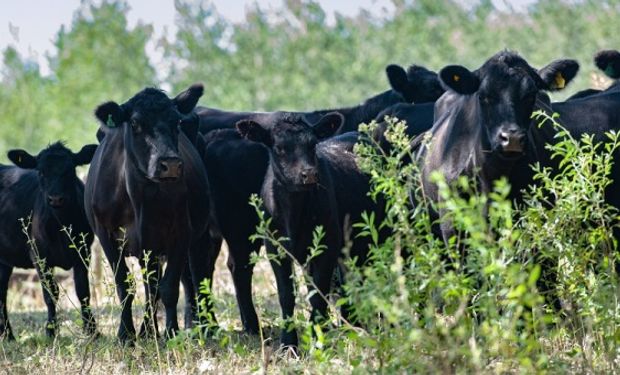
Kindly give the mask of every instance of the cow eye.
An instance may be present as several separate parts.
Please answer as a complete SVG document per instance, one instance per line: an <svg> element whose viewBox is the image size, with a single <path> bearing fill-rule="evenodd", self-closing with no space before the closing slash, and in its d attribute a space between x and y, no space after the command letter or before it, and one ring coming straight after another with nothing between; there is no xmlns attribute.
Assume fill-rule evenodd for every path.
<svg viewBox="0 0 620 375"><path fill-rule="evenodd" d="M479 95L479 99L480 103L487 105L489 105L495 103L496 101L495 97L494 97L490 95Z"/></svg>
<svg viewBox="0 0 620 375"><path fill-rule="evenodd" d="M135 133L139 133L141 130L140 124L134 119L131 120L131 125L132 129Z"/></svg>
<svg viewBox="0 0 620 375"><path fill-rule="evenodd" d="M286 152L285 148L281 146L275 146L274 149L276 153L276 154L280 155L284 155Z"/></svg>

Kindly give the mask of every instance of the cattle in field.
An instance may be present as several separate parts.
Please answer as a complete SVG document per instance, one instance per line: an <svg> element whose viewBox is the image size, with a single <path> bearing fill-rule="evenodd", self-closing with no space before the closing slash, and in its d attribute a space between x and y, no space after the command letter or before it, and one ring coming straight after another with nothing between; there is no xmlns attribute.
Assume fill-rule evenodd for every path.
<svg viewBox="0 0 620 375"><path fill-rule="evenodd" d="M422 103L433 102L443 94L444 90L440 84L436 73L418 65L411 65L406 71L398 65L389 65L386 69L386 73L391 86L391 89L376 95L355 106L332 109L327 109L305 112L240 112L226 111L202 107L198 107L196 111L200 118L200 132L204 134L217 129L232 129L238 121L245 119L251 119L255 121L265 123L275 120L277 116L285 116L291 113L304 116L308 122L316 122L320 117L335 110L345 116L345 123L339 132L343 133L356 130L359 124L372 120L384 109L396 103Z"/></svg>
<svg viewBox="0 0 620 375"><path fill-rule="evenodd" d="M48 312L46 331L48 338L56 334L56 302L58 298L58 286L53 276L53 267L60 267L66 270L73 269L76 293L81 307L81 315L85 332L91 335L96 333L96 323L91 311L88 272L93 234L85 215L84 204L84 185L76 174L76 167L90 163L97 145L85 145L78 153L74 153L58 141L34 156L23 150L10 150L8 156L15 166L0 165L0 337L14 339L7 313L7 292L9 280L14 268L35 268L41 282L44 299Z"/></svg>
<svg viewBox="0 0 620 375"><path fill-rule="evenodd" d="M566 101L579 99L598 94L620 91L620 52L616 50L602 50L597 53L594 58L595 65L605 74L610 78L615 80L606 90L595 89L589 89L583 90L569 97Z"/></svg>
<svg viewBox="0 0 620 375"><path fill-rule="evenodd" d="M166 336L173 335L178 329L176 305L178 301L179 281L188 260L195 294L201 281L205 279L210 280L213 269L204 241L209 209L207 177L200 157L191 142L179 128L184 126L203 91L202 85L194 85L172 99L158 89L146 88L121 105L111 101L101 105L94 111L105 134L93 158L86 185L85 202L87 217L99 239L113 271L118 295L122 308L118 337L123 342L131 342L135 337L131 308L134 294L129 293L128 269L124 257L136 256L145 272L146 312L140 330L140 335L150 335L158 333L155 316L156 302L160 293L166 314ZM162 264L167 262L165 272L162 276Z"/></svg>
<svg viewBox="0 0 620 375"><path fill-rule="evenodd" d="M433 202L439 202L440 198L437 185L432 182L430 176L435 171L441 172L447 183L451 184L461 176L468 176L475 181L478 191L485 193L491 192L494 181L503 176L509 176L516 164L523 156L527 148L527 134L531 127L531 116L536 107L537 95L542 92L560 90L575 77L579 67L575 60L556 60L540 70L533 69L523 58L512 52L503 51L490 58L480 68L473 72L462 66L454 65L443 68L440 73L440 79L449 90L438 102L436 108L447 108L444 112L435 112L435 122L430 131L430 143L421 145L416 157L421 169L424 194ZM456 234L450 222L442 219L434 229L447 241ZM434 220L444 216L440 208L439 212L431 211ZM441 104L444 100L450 103L445 106Z"/></svg>
<svg viewBox="0 0 620 375"><path fill-rule="evenodd" d="M326 317L327 307L325 296L329 293L332 277L345 244L347 232L352 243L350 255L357 258L359 262L364 262L369 245L367 238L361 238L352 233L352 224L361 221L361 212L377 210L376 205L369 196L369 178L358 169L352 149L358 137L349 133L335 138L327 139L338 132L344 121L342 114L334 112L325 115L314 124L310 125L298 116L283 117L269 128L251 120L242 120L237 125L239 133L246 139L263 144L269 151L269 163L265 176L261 194L266 211L272 219L273 230L279 235L289 238L284 245L289 255L281 256L271 262L276 278L283 320L292 319L295 304L294 287L292 277L292 264L295 260L302 264L309 260L309 272L312 279L311 287L319 290L309 298L312 306L311 320L319 322ZM309 248L312 244L314 230L320 224L326 232L323 241L326 247L320 255L309 259ZM282 346L297 346L298 338L295 329L283 328L281 338ZM266 241L267 252L277 257L279 251Z"/></svg>
<svg viewBox="0 0 620 375"><path fill-rule="evenodd" d="M268 163L269 155L264 145L243 139L233 129L236 122L244 119L253 121L268 129L284 119L295 115L308 124L317 122L321 116L327 114L330 110L298 113L285 112L255 113L228 112L206 109L197 111L201 117L200 131L204 133L205 147L201 149L209 180L213 214L218 225L213 231L221 236L214 236L214 242L220 241L223 236L229 247L228 265L233 278L243 326L246 332L257 334L259 328L257 315L252 300L252 278L253 266L250 261L251 255L259 250L261 244L250 241L249 237L255 232L258 219L254 210L248 203L251 194L259 194ZM337 133L356 129L360 123L373 121L377 114L391 104L414 100L423 102L436 100L444 91L439 82L436 74L420 66L411 66L407 72L399 66L391 65L386 70L392 89L368 99L358 106L334 109L344 116L344 123Z"/></svg>

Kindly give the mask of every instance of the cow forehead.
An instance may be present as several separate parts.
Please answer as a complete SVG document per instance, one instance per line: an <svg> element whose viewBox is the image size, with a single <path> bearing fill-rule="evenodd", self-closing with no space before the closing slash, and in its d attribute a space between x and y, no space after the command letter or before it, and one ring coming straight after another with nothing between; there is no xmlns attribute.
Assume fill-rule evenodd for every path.
<svg viewBox="0 0 620 375"><path fill-rule="evenodd" d="M519 66L514 67L510 67L503 64L494 64L488 67L481 77L481 87L482 91L489 90L499 91L508 90L528 91L536 89L537 85L532 72L533 69Z"/></svg>
<svg viewBox="0 0 620 375"><path fill-rule="evenodd" d="M496 83L507 85L512 85L519 87L529 88L530 85L536 85L536 77L538 77L537 71L533 68L522 58L515 53L507 52L502 52L489 59L478 71L479 77L482 81L492 85Z"/></svg>
<svg viewBox="0 0 620 375"><path fill-rule="evenodd" d="M37 158L37 165L38 169L57 171L62 170L73 167L73 155L71 151L67 149L63 150L45 150L40 153Z"/></svg>
<svg viewBox="0 0 620 375"><path fill-rule="evenodd" d="M180 115L173 101L163 92L159 90L151 88L147 88L138 93L123 105L124 109L134 116L146 119L151 119L165 117L179 117Z"/></svg>
<svg viewBox="0 0 620 375"><path fill-rule="evenodd" d="M305 143L310 142L316 141L316 138L310 126L302 123L278 123L273 129L273 138L276 143L285 142Z"/></svg>

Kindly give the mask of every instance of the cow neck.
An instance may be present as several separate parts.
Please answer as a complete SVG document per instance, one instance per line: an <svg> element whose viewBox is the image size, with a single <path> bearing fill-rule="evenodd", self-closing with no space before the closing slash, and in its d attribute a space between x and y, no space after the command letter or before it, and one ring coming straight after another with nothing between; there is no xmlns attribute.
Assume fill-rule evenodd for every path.
<svg viewBox="0 0 620 375"><path fill-rule="evenodd" d="M336 111L344 115L345 121L339 132L344 133L357 130L360 123L367 123L375 119L378 114L388 107L395 104L405 102L405 99L398 93L393 90L387 90L364 101L356 106L316 111L312 112L306 115L309 122L316 122L318 116L322 116L330 112Z"/></svg>
<svg viewBox="0 0 620 375"><path fill-rule="evenodd" d="M541 144L545 144L553 139L555 134L555 131L547 119L541 127L537 119L533 119L527 133L527 144L526 148L528 165L536 162L540 162L546 164L548 160L551 160L551 155L545 146L539 150L536 145ZM555 112L551 107L550 102L544 101L537 97L536 104L536 110L541 110L546 114L550 116Z"/></svg>

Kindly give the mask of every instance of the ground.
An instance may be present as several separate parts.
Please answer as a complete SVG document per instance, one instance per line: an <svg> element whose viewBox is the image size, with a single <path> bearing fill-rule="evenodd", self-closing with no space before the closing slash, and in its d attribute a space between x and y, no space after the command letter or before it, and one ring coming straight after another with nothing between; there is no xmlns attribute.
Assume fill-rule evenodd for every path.
<svg viewBox="0 0 620 375"><path fill-rule="evenodd" d="M95 265L91 266L91 277L98 279L91 291L99 332L103 335L94 341L83 335L79 326L79 309L73 290L73 283L69 273L56 270L57 277L60 281L61 293L58 316L61 326L57 338L52 341L45 339L44 329L46 310L41 293L41 288L35 274L24 274L14 275L9 292L8 302L9 314L17 342L0 341L0 374L64 374L81 373L104 374L147 373L208 373L237 374L261 372L303 372L310 371L305 365L306 359L293 359L290 354L274 351L278 338L278 331L274 326L279 315L275 282L268 262L262 258L257 265L254 278L254 296L258 314L265 327L263 339L241 333L241 326L231 278L225 263L227 252L225 245L216 267L214 292L216 297L216 311L222 331L213 338L208 339L202 345L182 334L171 342L165 343L163 339L138 342L134 348L122 348L115 337L119 315L119 309L110 272L106 262L102 262L103 272L99 272ZM134 305L134 322L138 328L143 307L142 287L139 283L137 301ZM179 306L181 325L184 300L180 299ZM137 262L131 260L135 275L139 275ZM333 368L343 370L342 364L336 361ZM163 325L162 307L160 308L160 329Z"/></svg>

